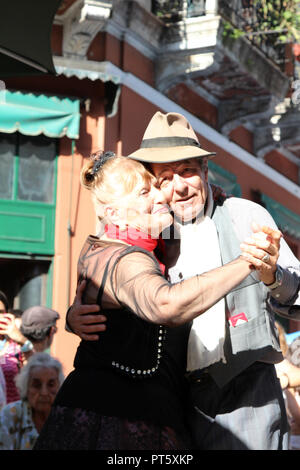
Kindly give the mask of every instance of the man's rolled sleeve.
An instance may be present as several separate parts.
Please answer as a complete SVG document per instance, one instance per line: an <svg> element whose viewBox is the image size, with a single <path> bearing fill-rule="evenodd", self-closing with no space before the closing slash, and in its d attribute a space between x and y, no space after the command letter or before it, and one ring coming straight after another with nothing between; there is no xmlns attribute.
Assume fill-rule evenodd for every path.
<svg viewBox="0 0 300 470"><path fill-rule="evenodd" d="M300 320L300 273L293 268L282 268L283 272L283 277L281 285L274 289L269 289L270 296L269 299L269 303L273 311L279 315L291 319L291 317L296 320Z"/></svg>

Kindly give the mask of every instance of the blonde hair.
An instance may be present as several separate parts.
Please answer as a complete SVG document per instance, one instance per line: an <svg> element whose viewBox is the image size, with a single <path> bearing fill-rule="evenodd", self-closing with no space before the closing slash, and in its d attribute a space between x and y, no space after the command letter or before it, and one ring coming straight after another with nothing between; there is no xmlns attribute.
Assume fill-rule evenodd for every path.
<svg viewBox="0 0 300 470"><path fill-rule="evenodd" d="M97 216L101 219L104 217L104 206L109 204L114 205L118 205L124 196L130 194L138 183L143 182L150 182L155 178L140 162L123 156L116 156L111 152L98 152L90 157L88 161L82 169L80 177L82 186L91 191L94 204Z"/></svg>

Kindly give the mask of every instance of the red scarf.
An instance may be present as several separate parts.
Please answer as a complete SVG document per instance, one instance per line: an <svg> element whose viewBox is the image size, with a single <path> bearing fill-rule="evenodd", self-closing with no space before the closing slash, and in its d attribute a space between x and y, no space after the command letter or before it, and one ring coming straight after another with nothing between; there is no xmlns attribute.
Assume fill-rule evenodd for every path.
<svg viewBox="0 0 300 470"><path fill-rule="evenodd" d="M158 239L154 239L149 235L139 230L132 227L126 227L126 230L120 230L118 226L111 224L105 225L105 232L107 236L112 239L118 239L123 241L133 246L137 246L142 248L148 251L153 252L158 244ZM165 266L157 259L161 269L163 275L165 271Z"/></svg>

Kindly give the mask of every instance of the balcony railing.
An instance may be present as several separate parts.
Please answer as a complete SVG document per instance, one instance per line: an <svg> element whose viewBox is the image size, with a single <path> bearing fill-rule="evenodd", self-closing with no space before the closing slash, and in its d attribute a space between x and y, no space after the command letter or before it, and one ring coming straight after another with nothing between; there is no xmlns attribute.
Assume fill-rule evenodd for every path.
<svg viewBox="0 0 300 470"><path fill-rule="evenodd" d="M285 11L284 6L286 2L279 0L275 14L273 16L271 11L266 12L262 7L262 3L255 0L230 0L232 1L219 0L218 10L220 15L229 22L224 34L232 34L236 36L243 35L256 47L262 52L274 63L282 70L286 70L286 65L293 59L288 59L286 54L287 46L292 41L287 37L288 30L279 26L279 19L280 13Z"/></svg>
<svg viewBox="0 0 300 470"><path fill-rule="evenodd" d="M286 36L287 30L279 27L278 17L286 15L286 8L287 0L276 0L276 4L273 11L264 11L263 6L264 1L252 0L152 0L152 12L167 24L174 23L186 18L208 15L219 14L226 22L226 28L223 34L235 34L236 37L243 35L269 59L283 71L286 71L286 65L294 59L287 57L287 44L291 44L291 40L282 40ZM289 0L289 3L293 4L293 0Z"/></svg>

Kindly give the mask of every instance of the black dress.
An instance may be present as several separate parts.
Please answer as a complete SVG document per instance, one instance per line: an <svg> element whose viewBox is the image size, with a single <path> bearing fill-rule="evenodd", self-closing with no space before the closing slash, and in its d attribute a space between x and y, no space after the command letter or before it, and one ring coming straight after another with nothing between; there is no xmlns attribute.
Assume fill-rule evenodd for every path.
<svg viewBox="0 0 300 470"><path fill-rule="evenodd" d="M107 318L106 332L101 333L98 341L81 341L74 362L74 369L65 380L57 396L49 417L33 450L76 450L80 449L111 450L180 450L189 448L189 436L185 426L185 414L186 384L185 379L187 344L190 324L170 329L149 321L155 314L154 301L156 289L167 282L162 275L154 257L143 249L118 243L104 243L93 237L89 237L82 250L78 266L79 278L84 277L88 280L84 303L99 303L102 312ZM145 278L141 280L141 273L135 278L133 266L134 262L144 265L143 274ZM128 297L128 301L124 306L124 291Z"/></svg>

